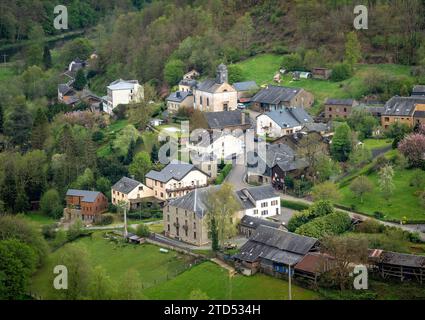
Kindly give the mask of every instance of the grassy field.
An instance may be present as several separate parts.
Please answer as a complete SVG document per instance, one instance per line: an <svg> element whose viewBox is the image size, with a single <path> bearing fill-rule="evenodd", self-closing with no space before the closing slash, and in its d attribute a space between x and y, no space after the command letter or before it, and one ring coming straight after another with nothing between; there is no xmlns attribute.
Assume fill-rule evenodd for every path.
<svg viewBox="0 0 425 320"><path fill-rule="evenodd" d="M14 76L15 74L14 70L12 68L8 67L4 67L0 65L0 81L7 80Z"/></svg>
<svg viewBox="0 0 425 320"><path fill-rule="evenodd" d="M395 170L394 180L395 190L389 201L385 200L382 196L378 184L378 176L376 172L368 176L374 187L373 191L365 195L362 203L355 197L349 188L349 185L342 188L341 191L343 198L340 204L347 206L355 205L357 211L372 215L376 211L384 213L386 219L392 219L401 220L405 217L412 222L416 220L425 220L425 209L420 205L419 197L415 194L416 188L409 185L411 179L415 173L413 170Z"/></svg>
<svg viewBox="0 0 425 320"><path fill-rule="evenodd" d="M199 290L208 296L209 299L234 299L247 300L252 299L267 300L271 299L282 300L288 299L288 285L286 281L281 280L261 274L249 277L239 275L229 278L227 271L210 262L205 262L160 285L145 290L144 295L151 299L161 299L184 300L189 298L192 291ZM311 300L320 299L319 295L312 291L295 286L293 286L293 299L302 300Z"/></svg>
<svg viewBox="0 0 425 320"><path fill-rule="evenodd" d="M145 288L167 281L167 276L171 277L175 276L177 272L183 270L191 261L190 257L171 251L165 254L159 252L159 247L147 244L141 245L117 244L103 238L101 233L95 233L90 237L83 238L73 243L85 248L88 253L90 266L93 268L101 264L114 282L119 283L128 270L133 269L137 271L140 276L140 280ZM43 268L39 270L33 278L31 291L44 298L50 298L49 294L51 283L50 281L55 260L64 248L61 248L49 256L46 263Z"/></svg>
<svg viewBox="0 0 425 320"><path fill-rule="evenodd" d="M289 74L282 77L282 81L279 85L293 87L300 87L314 94L316 102L313 109L318 109L327 98L359 98L364 89L363 77L369 72L379 72L391 76L405 76L410 78L410 67L406 66L389 64L380 64L376 65L358 65L353 77L347 80L340 82L336 82L312 79L302 79L294 82ZM244 80L255 80L258 85L274 84L273 77L280 69L283 56L271 54L262 54L236 64L242 68Z"/></svg>
<svg viewBox="0 0 425 320"><path fill-rule="evenodd" d="M375 149L379 149L387 147L392 145L392 140L390 139L365 139L363 142L366 147L371 150Z"/></svg>
<svg viewBox="0 0 425 320"><path fill-rule="evenodd" d="M44 226L42 225L47 225L55 223L57 221L41 213L34 212L32 213L27 213L22 215L24 218L30 221L40 227Z"/></svg>

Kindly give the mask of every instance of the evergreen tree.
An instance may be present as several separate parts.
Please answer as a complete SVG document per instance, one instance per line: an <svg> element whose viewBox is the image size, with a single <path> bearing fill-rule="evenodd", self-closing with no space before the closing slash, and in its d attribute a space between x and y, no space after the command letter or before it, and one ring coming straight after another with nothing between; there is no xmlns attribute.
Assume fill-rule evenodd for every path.
<svg viewBox="0 0 425 320"><path fill-rule="evenodd" d="M43 63L46 69L50 69L52 66L52 59L49 47L46 45L44 46L43 59Z"/></svg>
<svg viewBox="0 0 425 320"><path fill-rule="evenodd" d="M3 124L4 120L3 115L3 107L0 103L0 134L4 133L3 132Z"/></svg>
<svg viewBox="0 0 425 320"><path fill-rule="evenodd" d="M151 159L153 163L154 163L158 162L159 158L158 160L158 148L156 144L153 144L151 152Z"/></svg>
<svg viewBox="0 0 425 320"><path fill-rule="evenodd" d="M15 206L15 201L17 197L17 189L15 175L15 169L13 164L12 163L8 163L5 168L4 178L3 183L1 190L1 198L4 203L6 211L14 212Z"/></svg>
<svg viewBox="0 0 425 320"><path fill-rule="evenodd" d="M13 109L8 116L4 124L4 134L9 137L11 145L21 146L21 147L27 144L31 135L32 119L31 115L24 103L18 103Z"/></svg>
<svg viewBox="0 0 425 320"><path fill-rule="evenodd" d="M87 82L83 69L79 69L81 70L78 70L73 85L74 88L79 91L83 89L84 89L85 85L86 87Z"/></svg>
<svg viewBox="0 0 425 320"><path fill-rule="evenodd" d="M34 121L31 136L31 145L33 149L43 149L44 143L46 140L48 136L49 132L48 124L48 120L46 115L40 107L37 111Z"/></svg>

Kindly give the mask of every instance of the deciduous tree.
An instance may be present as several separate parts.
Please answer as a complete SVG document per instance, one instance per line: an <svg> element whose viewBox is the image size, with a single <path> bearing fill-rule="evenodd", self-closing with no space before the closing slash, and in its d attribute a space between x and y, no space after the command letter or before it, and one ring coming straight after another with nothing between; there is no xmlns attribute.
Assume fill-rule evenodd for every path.
<svg viewBox="0 0 425 320"><path fill-rule="evenodd" d="M367 177L363 176L358 176L350 185L350 190L354 193L357 198L359 198L361 203L363 203L363 196L373 190L373 185Z"/></svg>

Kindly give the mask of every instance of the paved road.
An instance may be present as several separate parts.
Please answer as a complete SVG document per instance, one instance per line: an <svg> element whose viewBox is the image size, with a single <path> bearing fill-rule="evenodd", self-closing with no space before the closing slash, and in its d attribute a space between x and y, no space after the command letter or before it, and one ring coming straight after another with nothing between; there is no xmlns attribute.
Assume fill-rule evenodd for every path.
<svg viewBox="0 0 425 320"><path fill-rule="evenodd" d="M373 220L377 221L382 224L388 226L398 227L404 230L411 232L418 232L420 237L424 242L425 240L425 225L402 225L395 223L378 220L370 217L346 210L341 209L337 209L340 211L345 212L349 214L351 218L355 218L363 220ZM294 197L289 195L283 194L281 194L281 199L286 200L301 202L309 205L313 204L313 202L308 200Z"/></svg>
<svg viewBox="0 0 425 320"><path fill-rule="evenodd" d="M246 170L246 166L237 164L233 164L232 170L230 172L226 178L225 181L233 185L235 191L236 190L240 190L242 189L250 186L249 184L245 182Z"/></svg>

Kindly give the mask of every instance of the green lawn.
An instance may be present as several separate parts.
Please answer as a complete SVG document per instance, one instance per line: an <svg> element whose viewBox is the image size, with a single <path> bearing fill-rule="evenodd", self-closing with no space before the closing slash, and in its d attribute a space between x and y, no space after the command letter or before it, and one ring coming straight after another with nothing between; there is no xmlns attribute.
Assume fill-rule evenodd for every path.
<svg viewBox="0 0 425 320"><path fill-rule="evenodd" d="M38 226L41 227L44 225L48 225L57 222L57 221L41 213L31 212L33 213L27 213L22 215L24 218L32 222Z"/></svg>
<svg viewBox="0 0 425 320"><path fill-rule="evenodd" d="M142 151L148 152L150 155L153 146L154 144L158 144L158 135L156 132L152 132L146 131L142 133L142 137L143 143L138 149L137 152Z"/></svg>
<svg viewBox="0 0 425 320"><path fill-rule="evenodd" d="M412 222L419 220L425 220L425 210L421 205L418 196L414 194L417 191L415 187L411 187L409 183L415 172L411 170L400 170L396 169L393 181L396 189L388 202L382 196L378 184L378 176L376 172L368 176L374 187L373 191L365 195L362 203L355 197L349 188L349 185L342 188L341 191L343 197L341 204L348 206L355 205L357 211L372 215L376 211L384 213L386 219L394 219L399 221L405 217Z"/></svg>
<svg viewBox="0 0 425 320"><path fill-rule="evenodd" d="M375 149L379 149L387 147L392 145L392 140L390 139L365 139L363 142L366 147L371 150Z"/></svg>
<svg viewBox="0 0 425 320"><path fill-rule="evenodd" d="M340 82L336 82L312 79L302 79L298 81L293 81L291 76L288 74L282 77L282 81L279 85L293 87L300 87L314 94L316 102L314 110L318 109L327 98L359 98L364 88L363 79L364 75L368 72L381 72L390 76L405 76L411 78L410 72L411 68L407 66L388 64L365 65L365 64L356 66L356 71L353 77L347 80ZM236 64L242 68L244 80L255 80L258 85L275 84L272 77L280 70L282 59L282 55L266 54L262 54Z"/></svg>
<svg viewBox="0 0 425 320"><path fill-rule="evenodd" d="M145 290L144 295L151 299L160 299L183 300L188 299L193 290L199 290L208 296L209 299L233 299L248 300L252 299L267 300L271 299L280 300L284 300L288 299L288 282L261 274L249 277L241 275L237 275L229 279L228 272L215 264L211 262L205 262L160 285ZM312 291L295 286L292 286L293 300L311 300L320 299L319 295Z"/></svg>
<svg viewBox="0 0 425 320"><path fill-rule="evenodd" d="M16 75L13 69L9 67L5 67L0 65L0 81L5 80L7 80Z"/></svg>
<svg viewBox="0 0 425 320"><path fill-rule="evenodd" d="M167 281L167 277L171 278L175 276L177 272L183 270L191 262L191 258L173 251L166 253L159 253L159 247L147 244L142 245L124 244L117 244L103 238L101 233L95 233L90 237L83 238L73 243L86 248L88 253L90 266L93 268L100 265L104 268L113 281L118 284L128 270L132 269L137 270L140 276L140 280L145 288ZM32 291L44 298L50 298L49 294L50 290L52 272L55 260L63 249L62 248L51 254L50 254L43 268L37 272L33 279L32 286Z"/></svg>

